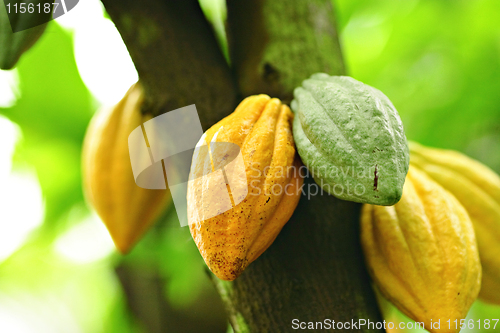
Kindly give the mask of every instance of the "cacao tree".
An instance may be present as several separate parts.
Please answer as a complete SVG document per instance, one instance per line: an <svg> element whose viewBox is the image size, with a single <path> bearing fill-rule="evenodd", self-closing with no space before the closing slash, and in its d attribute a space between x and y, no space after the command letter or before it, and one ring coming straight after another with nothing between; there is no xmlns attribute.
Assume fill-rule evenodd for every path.
<svg viewBox="0 0 500 333"><path fill-rule="evenodd" d="M0 245L0 278L4 291L17 290L12 308L8 296L0 295L0 317L23 306L23 312L38 312L0 323L0 327L18 332L15 326L69 332L76 318L80 330L92 332L264 332L304 330L299 321L309 329L330 330L317 324L327 318L336 330L375 331L381 326L359 326L360 320L381 324L380 308L390 333L400 323L434 332L491 329L500 303L500 224L500 199L498 105L497 18L500 8L495 0L450 3L332 0L147 0L143 2L98 0L77 6L92 25L62 20L42 25L73 8L79 0L66 0L65 10L52 0L0 0L0 221L1 234L8 240ZM154 141L145 122L152 118L167 119L172 110L192 104L197 106L205 133L198 143L206 143L212 154L194 154L187 195L189 228L179 228L183 210L175 211L167 184L157 191L142 188L132 176L135 158L128 140L132 132L141 134L147 146ZM254 175L248 166L257 160L261 190L305 181L301 176L266 172L266 167L307 168L315 180L306 177L302 195L267 194L252 198L237 195L225 174L233 209L199 219L205 196L215 193L211 208L220 209L222 185L213 190L204 172L218 170L213 156L228 160L227 149L216 150L212 143L237 144L243 153L247 179ZM88 124L98 101L105 104L130 88L115 107L103 107ZM227 18L213 20L215 2L227 11ZM35 299L44 299L50 294L49 311L40 311ZM371 169L367 177L344 173L354 169ZM141 79L130 87L138 78L122 42L125 41ZM18 178L15 173L26 164L35 168ZM381 296L375 301L366 270ZM347 197L335 192L336 185L347 186ZM30 231L34 234L16 243L16 235ZM36 21L35 4L47 9ZM337 35L337 22L342 29L343 48ZM344 51L351 67L347 72L342 55ZM356 184L371 192L356 193ZM166 175L170 162L161 160ZM26 8L28 15L10 9Z"/></svg>

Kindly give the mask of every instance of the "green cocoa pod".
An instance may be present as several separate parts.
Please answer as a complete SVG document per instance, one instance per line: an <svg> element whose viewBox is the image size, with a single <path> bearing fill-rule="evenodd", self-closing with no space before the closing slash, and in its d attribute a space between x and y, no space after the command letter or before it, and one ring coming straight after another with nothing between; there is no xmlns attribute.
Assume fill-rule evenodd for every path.
<svg viewBox="0 0 500 333"><path fill-rule="evenodd" d="M409 149L401 120L396 110L388 98L380 91L350 77L342 76L331 76L319 72L303 82L302 86L295 89L291 106L296 115L293 126L294 139L300 156L319 186L331 194L343 200L380 205L393 205L400 200L405 179L409 166Z"/></svg>
<svg viewBox="0 0 500 333"><path fill-rule="evenodd" d="M15 66L21 55L34 45L44 31L46 26L46 22L52 19L52 4L48 13L43 12L45 3L51 4L53 0L49 1L37 0L26 0L21 2L8 0L0 0L0 69L10 69ZM25 12L21 13L20 5L22 2ZM11 5L8 7L4 6L7 4Z"/></svg>

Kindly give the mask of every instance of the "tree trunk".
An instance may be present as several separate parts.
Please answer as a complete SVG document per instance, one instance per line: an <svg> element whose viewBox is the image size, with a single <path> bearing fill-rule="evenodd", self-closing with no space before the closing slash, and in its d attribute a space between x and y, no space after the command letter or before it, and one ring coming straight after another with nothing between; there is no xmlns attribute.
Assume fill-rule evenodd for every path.
<svg viewBox="0 0 500 333"><path fill-rule="evenodd" d="M231 60L241 93L245 96L262 93L266 93L273 97L278 97L287 103L291 101L294 88L300 86L301 82L313 73L322 72L333 74L346 74L339 42L331 0L227 0L228 15L227 30Z"/></svg>
<svg viewBox="0 0 500 333"><path fill-rule="evenodd" d="M190 104L196 104L204 130L232 111L241 98L252 94L265 93L290 103L294 88L313 73L345 74L331 0L227 0L228 16L227 28L232 69L228 67L196 0L147 0L139 2L130 0L103 0L107 10L117 26L130 52L148 96L148 108L157 114ZM381 318L364 264L359 239L359 204L338 200L323 192L313 193L319 189L309 177L304 186L305 192L292 218L283 229L272 246L260 257L234 282L222 281L210 275L226 306L234 332L273 332L292 331L292 319L317 322L326 319L349 323L363 319L378 322ZM378 330L359 326L351 331L373 332Z"/></svg>
<svg viewBox="0 0 500 333"><path fill-rule="evenodd" d="M117 27L127 47L138 72L146 94L146 111L156 115L195 103L204 131L233 111L238 101L237 89L228 65L218 45L210 25L205 18L197 0L103 0L105 8Z"/></svg>

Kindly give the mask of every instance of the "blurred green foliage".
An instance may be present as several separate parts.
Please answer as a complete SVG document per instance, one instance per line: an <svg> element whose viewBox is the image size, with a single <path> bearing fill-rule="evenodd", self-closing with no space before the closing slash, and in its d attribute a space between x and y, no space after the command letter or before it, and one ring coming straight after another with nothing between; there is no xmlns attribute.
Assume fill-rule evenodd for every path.
<svg viewBox="0 0 500 333"><path fill-rule="evenodd" d="M85 130L95 108L90 94L80 78L74 59L71 35L65 32L57 24L50 24L36 48L23 57L17 67L20 84L20 97L12 108L2 110L3 114L22 127L23 142L15 157L15 161L25 162L35 167L46 202L46 228L53 228L61 214L74 204L83 200L81 188L80 152Z"/></svg>
<svg viewBox="0 0 500 333"><path fill-rule="evenodd" d="M500 38L500 2L495 0L464 0L448 1L426 0L374 0L368 1L336 0L343 49L349 74L354 77L381 90L390 98L401 115L408 138L428 145L461 150L500 171Z"/></svg>
<svg viewBox="0 0 500 333"><path fill-rule="evenodd" d="M204 264L186 228L180 228L175 213L171 209L129 256L123 257L104 251L102 256L84 262L63 256L59 248L62 240L75 228L95 222L84 202L81 186L80 153L86 126L98 105L80 77L73 53L72 33L52 22L39 42L22 58L17 67L19 78L19 98L14 106L0 109L0 113L19 125L22 135L14 156L14 170L27 167L35 169L41 187L45 208L44 222L18 250L0 264L0 319L4 310L30 323L23 332L114 332L118 333L146 332L149 326L137 317L152 318L146 306L141 310L143 298L150 294L166 309L172 328L190 324L191 331L225 331L226 324L220 304L206 276ZM431 146L458 149L480 160L500 173L500 1L492 0L335 0L339 29L349 75L381 90L391 99L401 115L409 138ZM224 11L221 0L202 0L203 7L218 34L221 46L227 56L223 30ZM491 319L500 317L500 308L477 302L469 314L471 318ZM86 238L81 235L83 252L102 247L108 240L91 234ZM144 295L130 295L126 289L130 273L142 285L136 286ZM392 308L387 306L386 318L409 321ZM139 309L126 303L130 296L138 297ZM152 282L159 279L161 288L158 294ZM5 326L5 320L0 320L0 332Z"/></svg>

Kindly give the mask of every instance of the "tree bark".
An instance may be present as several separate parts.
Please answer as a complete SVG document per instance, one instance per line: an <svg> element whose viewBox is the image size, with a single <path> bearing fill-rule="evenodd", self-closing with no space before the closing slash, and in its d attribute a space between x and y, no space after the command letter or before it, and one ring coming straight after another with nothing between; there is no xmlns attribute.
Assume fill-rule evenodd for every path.
<svg viewBox="0 0 500 333"><path fill-rule="evenodd" d="M344 70L331 0L228 0L228 19L227 26L232 70L226 63L210 27L195 0L146 0L142 1L122 0L102 0L125 41L134 62L147 95L147 110L157 114L195 103L205 130L231 112L241 97L263 92L288 102L292 99L294 88L313 73L344 74ZM360 246L358 224L360 205L338 200L325 193L308 197L303 196L294 214L270 248L260 257L233 283L211 277L225 304L235 332L273 332L292 331L292 319L304 321L322 321L326 319L348 322L364 319L374 322L382 321L364 264ZM311 179L306 179L305 191L317 189ZM351 331L375 332L379 330L363 328Z"/></svg>
<svg viewBox="0 0 500 333"><path fill-rule="evenodd" d="M204 15L197 0L103 0L106 9L119 31L127 47L138 72L146 94L145 111L156 115L195 103L204 131L234 110L239 98L230 69L218 45L212 29Z"/></svg>
<svg viewBox="0 0 500 333"><path fill-rule="evenodd" d="M188 309L178 309L167 301L165 286L169 283L158 267L153 267L149 264L142 264L139 268L136 262L122 262L116 269L116 274L122 286L128 307L135 318L139 319L146 332L151 333L179 332L188 333L199 333L202 326L205 333L218 333L225 332L227 328L227 320L224 316L224 310L222 304L218 301L216 293L204 293L198 297L197 302ZM208 285L207 291L212 291Z"/></svg>
<svg viewBox="0 0 500 333"><path fill-rule="evenodd" d="M228 17L227 22L227 32L231 60L240 90L244 96L262 93L266 93L274 97L278 97L287 103L291 101L294 88L300 86L301 82L313 73L322 72L333 74L345 74L345 69L339 42L331 0L227 0Z"/></svg>

